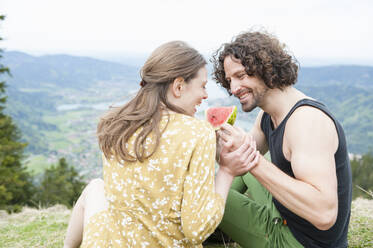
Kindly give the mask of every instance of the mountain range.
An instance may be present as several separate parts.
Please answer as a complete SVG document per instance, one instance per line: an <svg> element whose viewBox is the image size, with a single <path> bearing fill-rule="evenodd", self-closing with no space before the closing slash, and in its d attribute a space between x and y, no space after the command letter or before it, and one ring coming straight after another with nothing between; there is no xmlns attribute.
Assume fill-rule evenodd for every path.
<svg viewBox="0 0 373 248"><path fill-rule="evenodd" d="M22 52L12 51L3 53L2 64L9 67L12 77L1 76L6 81L8 99L6 111L12 116L22 132L24 140L29 144L27 151L31 154L46 154L54 152L49 140L53 136L59 135L65 130L54 119L65 118L61 123L66 123L71 120L72 112L66 111L62 112L57 110L58 106L73 104L84 104L88 106L93 104L122 102L137 90L140 79L138 66L132 66L130 60L125 64L121 64L92 58L62 55L33 56ZM350 153L362 154L372 149L373 133L373 67L365 66L344 66L301 67L296 87L310 96L326 104L345 129ZM228 97L211 99L208 103L212 105L224 105L239 104L235 98ZM84 120L97 122L99 114L94 114L92 119ZM81 113L73 118L83 118ZM64 142L73 142L65 137ZM252 122L251 116L247 121ZM86 129L87 133L93 131ZM71 130L75 126L69 126Z"/></svg>

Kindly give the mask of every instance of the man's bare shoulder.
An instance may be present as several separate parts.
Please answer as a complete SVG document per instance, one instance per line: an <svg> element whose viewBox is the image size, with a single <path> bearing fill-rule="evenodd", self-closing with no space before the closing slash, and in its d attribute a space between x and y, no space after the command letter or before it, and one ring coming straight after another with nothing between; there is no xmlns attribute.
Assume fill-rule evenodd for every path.
<svg viewBox="0 0 373 248"><path fill-rule="evenodd" d="M290 117L288 121L288 124L293 125L299 125L305 127L316 127L320 126L325 127L322 129L329 128L335 129L335 125L333 120L323 111L322 110L315 107L309 106L305 105L307 106L301 106L296 109Z"/></svg>
<svg viewBox="0 0 373 248"><path fill-rule="evenodd" d="M318 148L317 150L326 148L331 149L336 151L338 144L338 137L336 127L334 121L326 113L319 109L311 106L301 106L294 111L287 122L285 130L285 138L291 148L300 145L308 148L306 149Z"/></svg>

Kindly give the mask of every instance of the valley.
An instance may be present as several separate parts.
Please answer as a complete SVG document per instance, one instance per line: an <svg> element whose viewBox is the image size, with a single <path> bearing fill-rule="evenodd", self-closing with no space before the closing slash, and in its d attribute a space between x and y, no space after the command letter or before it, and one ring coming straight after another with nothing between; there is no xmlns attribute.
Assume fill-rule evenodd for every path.
<svg viewBox="0 0 373 248"><path fill-rule="evenodd" d="M20 52L5 52L3 63L9 67L12 76L4 79L8 86L6 90L8 95L6 111L13 119L21 131L22 140L28 144L26 149L27 155L24 161L30 171L37 175L63 157L88 179L101 176L101 159L96 136L96 127L100 117L108 110L109 106L119 106L127 101L135 94L139 87L138 83L140 79L138 67L114 63L90 58L62 55L34 57ZM295 86L310 96L325 103L345 128L350 153L357 154L362 154L372 149L373 133L373 67L353 66L331 66L321 67L301 68L298 81ZM209 95L208 100L199 107L196 118L204 119L204 109L210 106L225 106L236 105L239 111L236 124L247 131L251 128L257 114L257 109L250 113L243 113L238 100L229 96L210 79L207 88Z"/></svg>

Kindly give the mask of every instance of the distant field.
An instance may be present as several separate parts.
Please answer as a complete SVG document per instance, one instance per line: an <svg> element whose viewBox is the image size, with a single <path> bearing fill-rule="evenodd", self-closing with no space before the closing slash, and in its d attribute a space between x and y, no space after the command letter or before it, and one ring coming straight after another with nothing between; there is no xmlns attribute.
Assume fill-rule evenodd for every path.
<svg viewBox="0 0 373 248"><path fill-rule="evenodd" d="M16 248L27 247L31 248L62 247L68 221L71 211L65 207L60 205L55 206L47 209L35 209L25 208L21 213L9 215L0 211L0 248ZM373 200L359 198L354 201L352 205L352 211L350 227L348 238L349 238L349 247L354 248L369 248L373 247ZM223 244L209 245L204 247L211 248L224 248ZM240 247L236 244L232 244L224 247Z"/></svg>
<svg viewBox="0 0 373 248"><path fill-rule="evenodd" d="M26 159L25 163L27 167L28 171L32 172L33 174L37 174L41 173L46 169L50 167L52 163L43 155L32 155Z"/></svg>
<svg viewBox="0 0 373 248"><path fill-rule="evenodd" d="M47 113L42 117L44 122L57 126L57 130L40 130L48 142L48 148L51 152L50 153L36 154L30 154L26 161L26 165L28 169L36 174L41 173L53 163L56 163L60 157L66 158L69 164L73 165L76 169L89 177L97 177L97 168L101 166L101 160L99 156L99 152L96 135L96 127L98 119L102 112L102 111L90 109L75 109L77 110L60 111L53 113Z"/></svg>

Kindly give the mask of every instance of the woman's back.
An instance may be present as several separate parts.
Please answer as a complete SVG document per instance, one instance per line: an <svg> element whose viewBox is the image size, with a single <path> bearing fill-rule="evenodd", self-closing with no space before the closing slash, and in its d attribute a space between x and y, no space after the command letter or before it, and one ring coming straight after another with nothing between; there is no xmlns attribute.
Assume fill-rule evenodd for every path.
<svg viewBox="0 0 373 248"><path fill-rule="evenodd" d="M224 202L221 196L214 192L214 183L215 133L208 123L182 114L171 113L168 124L160 139L160 143L154 154L143 162L118 162L115 158L103 159L104 169L105 192L109 203L109 210L90 218L90 224L99 223L96 228L89 228L89 232L84 240L88 242L98 242L104 247L111 245L120 247L124 245L132 247L194 247L193 243L197 246L211 234L221 220L224 208ZM133 156L133 147L138 130L129 140L128 149ZM156 143L152 135L148 135L146 146L150 147ZM164 128L168 119L167 115L163 115L160 125L160 131ZM107 238L100 243L102 232L106 232ZM104 219L106 224L105 228L101 227ZM96 238L94 237L97 232L101 234Z"/></svg>
<svg viewBox="0 0 373 248"><path fill-rule="evenodd" d="M224 210L224 203L234 176L245 174L250 166L231 166L232 168L219 169L214 179L216 140L214 129L206 122L193 118L199 105L208 97L206 86L208 79L205 59L199 52L180 41L173 41L162 45L153 51L140 71L141 87L134 98L121 107L111 109L103 116L98 124L97 133L100 148L103 153L104 179L95 179L86 186L74 207L67 231L64 248L77 248L84 237L82 247L200 247L202 243L211 234L221 221ZM242 149L248 149L251 139L246 138Z"/></svg>

